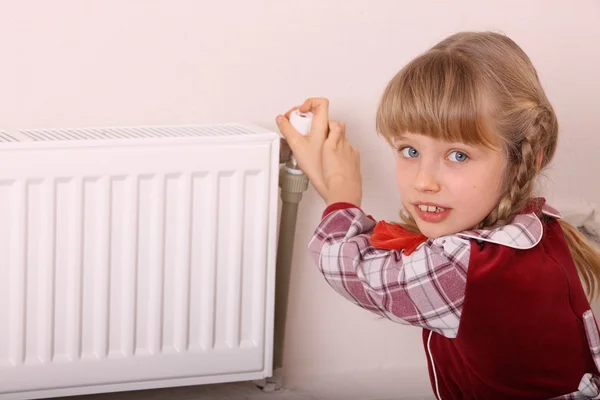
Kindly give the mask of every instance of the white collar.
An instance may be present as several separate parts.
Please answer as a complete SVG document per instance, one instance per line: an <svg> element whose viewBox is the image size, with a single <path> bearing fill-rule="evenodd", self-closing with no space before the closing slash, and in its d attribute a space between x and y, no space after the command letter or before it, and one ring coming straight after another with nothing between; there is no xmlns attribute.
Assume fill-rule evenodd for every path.
<svg viewBox="0 0 600 400"><path fill-rule="evenodd" d="M538 216L533 212L528 214L521 214L516 216L511 223L501 227L489 230L473 230L457 233L457 236L504 245L516 249L529 249L535 247L539 242L543 235L543 225ZM542 208L542 213L554 218L562 218L559 212L550 206L544 205Z"/></svg>

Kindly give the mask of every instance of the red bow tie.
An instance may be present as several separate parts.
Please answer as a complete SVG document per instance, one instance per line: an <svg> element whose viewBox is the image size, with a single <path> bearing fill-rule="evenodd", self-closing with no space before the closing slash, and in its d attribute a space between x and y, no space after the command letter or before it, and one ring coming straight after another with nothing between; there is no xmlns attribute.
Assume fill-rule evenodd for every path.
<svg viewBox="0 0 600 400"><path fill-rule="evenodd" d="M390 224L384 221L380 221L376 225L373 232L370 237L370 242L373 247L381 249L392 250L404 250L404 255L410 255L422 243L428 240L427 237L419 233L412 233L401 226L396 224Z"/></svg>

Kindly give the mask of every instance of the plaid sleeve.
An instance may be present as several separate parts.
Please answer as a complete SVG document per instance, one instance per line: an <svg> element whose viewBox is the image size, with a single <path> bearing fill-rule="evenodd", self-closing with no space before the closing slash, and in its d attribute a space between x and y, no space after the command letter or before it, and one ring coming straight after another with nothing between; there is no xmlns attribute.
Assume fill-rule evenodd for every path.
<svg viewBox="0 0 600 400"><path fill-rule="evenodd" d="M470 253L470 240L456 236L448 236L426 242L408 256L399 251L376 249L370 245L369 236L376 223L357 208L347 208L330 212L318 226L309 244L309 250L319 269L331 287L344 297L361 307L399 323L420 326L449 337L456 337L465 293L468 264Z"/></svg>

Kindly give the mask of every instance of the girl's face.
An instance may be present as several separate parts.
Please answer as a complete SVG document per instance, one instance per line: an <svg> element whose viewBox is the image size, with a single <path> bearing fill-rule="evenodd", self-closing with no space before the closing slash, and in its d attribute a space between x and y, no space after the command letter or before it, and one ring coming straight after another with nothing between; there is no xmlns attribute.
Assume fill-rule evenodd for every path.
<svg viewBox="0 0 600 400"><path fill-rule="evenodd" d="M394 146L397 150L396 174L397 182L404 207L415 220L421 233L430 238L436 238L470 229L477 225L493 210L501 196L503 174L506 167L506 158L501 150L493 150L487 147L446 142L418 134L407 133L394 141Z"/></svg>

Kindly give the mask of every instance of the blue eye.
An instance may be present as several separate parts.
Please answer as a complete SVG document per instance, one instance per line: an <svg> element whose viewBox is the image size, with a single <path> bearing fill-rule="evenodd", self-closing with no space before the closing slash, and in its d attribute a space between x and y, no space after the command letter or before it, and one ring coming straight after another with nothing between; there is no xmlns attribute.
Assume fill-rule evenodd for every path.
<svg viewBox="0 0 600 400"><path fill-rule="evenodd" d="M401 149L402 155L406 158L414 158L418 157L419 153L418 152L415 148L411 147L405 147Z"/></svg>
<svg viewBox="0 0 600 400"><path fill-rule="evenodd" d="M449 158L451 161L456 162L462 163L468 159L468 156L465 154L459 151L454 151L450 153Z"/></svg>

